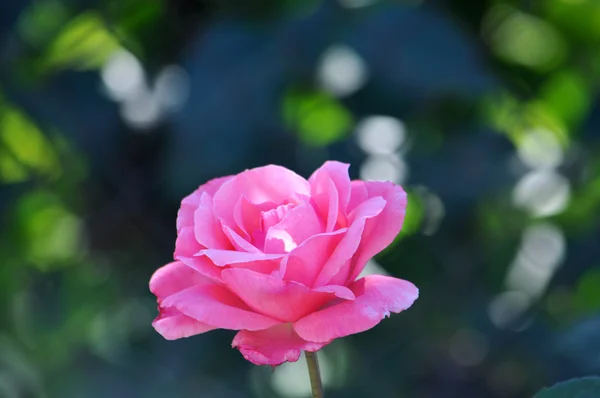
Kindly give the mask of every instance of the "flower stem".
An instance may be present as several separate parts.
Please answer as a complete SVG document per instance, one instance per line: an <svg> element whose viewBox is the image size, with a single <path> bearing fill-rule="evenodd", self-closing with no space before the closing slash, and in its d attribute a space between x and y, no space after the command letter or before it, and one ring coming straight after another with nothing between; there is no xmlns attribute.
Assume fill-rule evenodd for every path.
<svg viewBox="0 0 600 398"><path fill-rule="evenodd" d="M320 373L318 361L316 352L310 352L306 351L305 356L309 374L313 398L323 398L324 396L322 383Z"/></svg>

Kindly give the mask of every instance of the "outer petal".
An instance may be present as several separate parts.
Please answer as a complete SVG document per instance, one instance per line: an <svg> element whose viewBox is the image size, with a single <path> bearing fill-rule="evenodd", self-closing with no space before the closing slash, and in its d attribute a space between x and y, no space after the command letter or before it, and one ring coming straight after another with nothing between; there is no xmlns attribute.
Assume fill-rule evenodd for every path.
<svg viewBox="0 0 600 398"><path fill-rule="evenodd" d="M212 281L220 284L224 283L221 276L221 272L223 268L215 265L208 257L204 256L197 256L193 257L177 257L177 259L186 265L204 276Z"/></svg>
<svg viewBox="0 0 600 398"><path fill-rule="evenodd" d="M357 180L351 181L351 193L350 198L347 209L347 213L349 213L359 205L363 202L368 199L368 191L366 187L365 181Z"/></svg>
<svg viewBox="0 0 600 398"><path fill-rule="evenodd" d="M283 167L271 165L263 167L252 169L239 174L232 179L223 184L213 197L215 215L227 225L234 229L237 224L234 217L234 209L239 198L243 196L251 203L258 204L271 202L279 205L284 203L301 203L302 198L310 196L310 186L304 178Z"/></svg>
<svg viewBox="0 0 600 398"><path fill-rule="evenodd" d="M335 161L328 161L316 171L313 174L309 179L309 182L311 186L311 196L317 195L324 190L328 189L325 184L325 180L330 180L335 186L338 196L338 207L343 214L346 214L346 210L350 199L351 191L351 182L348 174L349 164L347 164Z"/></svg>
<svg viewBox="0 0 600 398"><path fill-rule="evenodd" d="M282 260L280 273L285 280L298 282L304 284L305 286L312 287L321 270L343 238L348 229L341 229L334 232L321 234L313 236L291 251L288 256Z"/></svg>
<svg viewBox="0 0 600 398"><path fill-rule="evenodd" d="M251 331L266 329L280 323L280 322L264 315L256 313L249 309L242 301L231 293L226 287L219 285L208 285L206 286L194 286L176 294L170 296L162 302L162 307L167 308L174 307L183 314L200 322L214 326L218 328L237 330L246 329Z"/></svg>
<svg viewBox="0 0 600 398"><path fill-rule="evenodd" d="M285 254L268 254L260 252L242 252L226 250L206 249L208 250L201 250L197 255L204 255L211 259L217 266L221 266L232 265L238 263L247 263L261 261L267 261L284 258Z"/></svg>
<svg viewBox="0 0 600 398"><path fill-rule="evenodd" d="M175 244L174 258L183 257L191 257L195 255L202 247L195 238L194 233L193 227L185 227L180 230L177 238Z"/></svg>
<svg viewBox="0 0 600 398"><path fill-rule="evenodd" d="M316 208L317 208L322 219L326 220L326 227L325 232L332 232L338 224L345 226L344 211L340 211L339 194L334 182L325 174L320 174L318 179L312 184L311 197Z"/></svg>
<svg viewBox="0 0 600 398"><path fill-rule="evenodd" d="M312 290L296 282L287 282L270 275L266 275L245 269L224 269L222 276L226 284L232 292L242 299L250 308L257 312L285 322L293 322L320 308L337 297L353 299L353 294L348 288L341 286L330 289L318 291Z"/></svg>
<svg viewBox="0 0 600 398"><path fill-rule="evenodd" d="M172 340L189 337L195 335L207 332L217 328L203 323L182 314L177 310L173 308L164 309L159 307L160 314L152 323L155 330L168 340Z"/></svg>
<svg viewBox="0 0 600 398"><path fill-rule="evenodd" d="M210 284L210 281L192 269L179 262L173 262L157 270L152 277L150 281L150 289L157 297L159 304L159 314L152 324L155 329L166 339L171 340L190 336L206 332L216 328L181 314L177 309L165 308L161 306L162 301L167 297L171 295L195 285L205 285Z"/></svg>
<svg viewBox="0 0 600 398"><path fill-rule="evenodd" d="M178 212L176 224L178 233L182 228L193 226L194 218L194 213L201 202L202 193L206 193L212 197L221 186L234 176L227 176L225 177L217 178L209 181L202 185L189 195L182 200L181 206Z"/></svg>
<svg viewBox="0 0 600 398"><path fill-rule="evenodd" d="M155 271L150 280L149 286L150 290L157 298L160 301L169 296L196 285L206 285L212 283L207 278L177 260L164 266Z"/></svg>
<svg viewBox="0 0 600 398"><path fill-rule="evenodd" d="M321 342L327 342L340 337L361 332L372 328L391 312L398 313L410 307L418 296L418 289L410 282L395 278L378 275L371 275L354 282L350 287L357 298L353 301L346 301L311 314L298 321L294 325L294 329L300 337L308 341Z"/></svg>
<svg viewBox="0 0 600 398"><path fill-rule="evenodd" d="M225 266L221 265L216 265L207 255L199 255L192 257L180 257L178 259L187 265L213 281L222 284L224 283L221 274ZM233 268L242 268L252 270L260 273L269 274L280 268L280 257L257 260L252 261L250 257L244 258L244 252L231 252L241 254L233 260L237 261L227 264L227 266Z"/></svg>
<svg viewBox="0 0 600 398"><path fill-rule="evenodd" d="M233 340L232 345L240 350L245 359L257 365L267 365L276 366L286 362L294 362L298 360L302 351L317 351L328 343L317 343L306 341L298 336L290 324L281 324L265 330L252 332L244 330L238 332Z"/></svg>
<svg viewBox="0 0 600 398"><path fill-rule="evenodd" d="M348 219L351 223L347 232L339 244L335 249L321 270L314 283L315 286L322 286L328 284L335 275L339 273L343 266L350 266L350 261L360 245L367 219L375 217L381 213L385 206L386 202L380 197L374 197L364 202L351 212ZM344 271L347 277L349 271Z"/></svg>
<svg viewBox="0 0 600 398"><path fill-rule="evenodd" d="M228 249L232 247L231 243L228 240L223 231L220 221L215 218L212 209L212 198L206 193L202 193L201 202L196 209L194 213L194 236L198 243L207 248Z"/></svg>
<svg viewBox="0 0 600 398"><path fill-rule="evenodd" d="M356 279L366 265L367 261L385 248L396 238L402 227L404 219L407 202L407 196L405 192L401 187L390 182L384 182L368 181L363 183L368 193L368 198L381 197L386 201L386 205L379 215L367 220L360 245L353 260L353 267L349 281Z"/></svg>

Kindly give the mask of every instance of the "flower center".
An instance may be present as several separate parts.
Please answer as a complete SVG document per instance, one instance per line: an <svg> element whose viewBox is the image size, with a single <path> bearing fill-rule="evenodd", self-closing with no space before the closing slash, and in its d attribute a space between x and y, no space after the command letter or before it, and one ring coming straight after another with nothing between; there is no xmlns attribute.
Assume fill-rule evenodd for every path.
<svg viewBox="0 0 600 398"><path fill-rule="evenodd" d="M270 228L276 225L282 221L285 216L295 205L290 203L286 203L269 210L261 212L260 219L260 228L252 233L252 244L258 248L264 249L265 241L268 232Z"/></svg>

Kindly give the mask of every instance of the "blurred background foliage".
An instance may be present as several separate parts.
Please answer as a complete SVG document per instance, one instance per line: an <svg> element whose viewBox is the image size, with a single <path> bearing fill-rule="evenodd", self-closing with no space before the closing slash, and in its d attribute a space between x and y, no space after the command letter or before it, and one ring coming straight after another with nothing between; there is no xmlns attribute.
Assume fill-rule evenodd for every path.
<svg viewBox="0 0 600 398"><path fill-rule="evenodd" d="M0 397L307 397L308 383L303 361L271 370L252 366L230 347L232 332L217 331L195 338L167 343L149 326L157 310L146 285L152 272L172 258L178 201L206 179L269 163L282 164L307 176L327 158L350 162L353 178L392 180L405 186L410 198L405 228L393 244L370 263L369 270L409 279L422 289L415 307L370 331L332 343L322 354L323 373L329 397L530 397L543 386L563 379L600 373L600 101L600 3L595 0L387 0L3 0L0 11Z"/></svg>

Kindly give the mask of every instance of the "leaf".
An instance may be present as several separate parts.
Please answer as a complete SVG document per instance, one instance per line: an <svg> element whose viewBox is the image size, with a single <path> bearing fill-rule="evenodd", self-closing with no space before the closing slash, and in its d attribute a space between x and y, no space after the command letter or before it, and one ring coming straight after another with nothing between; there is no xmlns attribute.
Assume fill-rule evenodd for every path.
<svg viewBox="0 0 600 398"><path fill-rule="evenodd" d="M96 12L87 12L76 17L72 20L68 22L58 35L49 46L44 65L50 68L59 69L69 67L79 70L87 70L100 68L120 46L118 39L113 35L106 25L103 19Z"/></svg>
<svg viewBox="0 0 600 398"><path fill-rule="evenodd" d="M595 398L600 397L600 377L591 376L577 379L574 379L554 385L553 387L547 388L539 392L534 398Z"/></svg>
<svg viewBox="0 0 600 398"><path fill-rule="evenodd" d="M310 145L317 146L326 146L336 142L342 140L352 128L353 120L351 113L339 102L331 96L325 93L319 92L291 90L286 95L284 99L283 108L284 118L289 128L298 131L301 140Z"/></svg>

